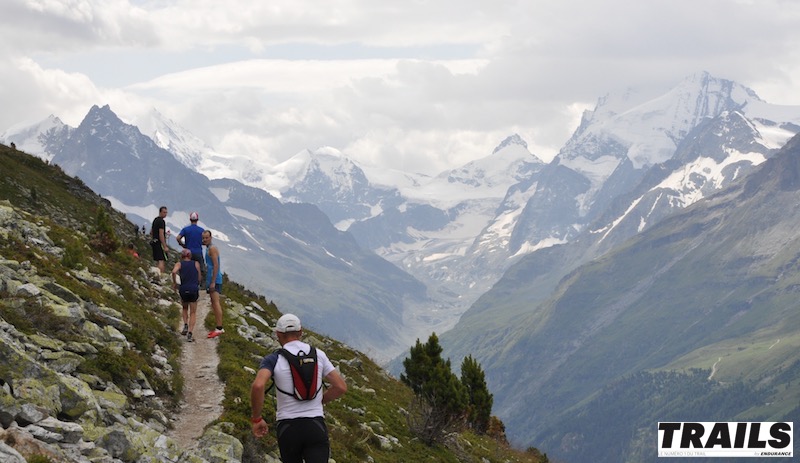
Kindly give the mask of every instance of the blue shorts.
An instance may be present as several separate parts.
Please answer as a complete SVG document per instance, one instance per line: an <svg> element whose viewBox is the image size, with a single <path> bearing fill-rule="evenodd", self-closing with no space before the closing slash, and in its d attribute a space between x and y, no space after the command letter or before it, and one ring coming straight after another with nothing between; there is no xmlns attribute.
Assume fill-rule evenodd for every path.
<svg viewBox="0 0 800 463"><path fill-rule="evenodd" d="M222 283L216 283L215 285L214 292L216 292L220 294L222 294ZM211 294L210 286L207 286L207 293Z"/></svg>

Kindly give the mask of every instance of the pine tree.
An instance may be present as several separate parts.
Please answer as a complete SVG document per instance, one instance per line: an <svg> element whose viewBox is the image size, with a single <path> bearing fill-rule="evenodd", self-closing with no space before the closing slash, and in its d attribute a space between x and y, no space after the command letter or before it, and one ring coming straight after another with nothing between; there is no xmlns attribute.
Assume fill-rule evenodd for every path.
<svg viewBox="0 0 800 463"><path fill-rule="evenodd" d="M424 345L418 339L414 347L410 351L410 356L402 362L406 372L399 378L412 389L418 398L425 402L427 406L422 408L424 416L415 417L414 430L426 442L431 443L439 441L446 432L460 426L466 413L468 405L468 399L467 390L456 375L452 373L450 360L443 360L441 356L442 349L434 332Z"/></svg>
<svg viewBox="0 0 800 463"><path fill-rule="evenodd" d="M467 417L468 424L478 433L486 433L489 424L493 402L493 396L489 391L485 379L485 375L480 365L475 359L469 355L463 359L461 367L461 382L466 389L469 403Z"/></svg>
<svg viewBox="0 0 800 463"><path fill-rule="evenodd" d="M440 359L441 347L436 351L438 344L438 339L434 333L424 346L417 338L415 346L410 349L410 357L407 357L403 362L405 373L400 376L401 381L409 386L415 394L420 395L425 385L430 379L433 368L433 359Z"/></svg>

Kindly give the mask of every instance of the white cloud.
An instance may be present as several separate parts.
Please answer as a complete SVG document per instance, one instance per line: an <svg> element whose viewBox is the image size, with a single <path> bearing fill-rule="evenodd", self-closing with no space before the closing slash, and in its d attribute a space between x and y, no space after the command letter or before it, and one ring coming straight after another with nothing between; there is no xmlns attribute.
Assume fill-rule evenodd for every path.
<svg viewBox="0 0 800 463"><path fill-rule="evenodd" d="M576 128L582 112L603 95L632 85L656 92L675 85L684 77L702 70L749 86L768 102L800 105L800 3L787 0L692 0L529 1L491 2L487 0L439 1L332 0L323 4L308 0L257 2L246 0L5 0L0 7L6 26L0 32L0 96L7 106L0 118L0 129L53 114L76 126L92 104L109 104L124 120L132 120L154 106L222 152L249 155L275 164L306 148L333 146L358 160L431 175L486 155L507 135L518 132L540 158L550 159Z"/></svg>

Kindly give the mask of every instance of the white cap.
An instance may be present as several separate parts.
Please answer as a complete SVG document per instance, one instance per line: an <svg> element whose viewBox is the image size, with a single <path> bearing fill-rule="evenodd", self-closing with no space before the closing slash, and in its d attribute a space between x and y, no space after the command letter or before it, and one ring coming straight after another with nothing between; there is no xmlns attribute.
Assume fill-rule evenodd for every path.
<svg viewBox="0 0 800 463"><path fill-rule="evenodd" d="M190 221L197 221L199 218L199 214L196 212L191 212L189 217L190 219Z"/></svg>
<svg viewBox="0 0 800 463"><path fill-rule="evenodd" d="M298 317L292 314L285 314L279 318L276 324L275 330L282 333L291 332L302 331L301 323Z"/></svg>

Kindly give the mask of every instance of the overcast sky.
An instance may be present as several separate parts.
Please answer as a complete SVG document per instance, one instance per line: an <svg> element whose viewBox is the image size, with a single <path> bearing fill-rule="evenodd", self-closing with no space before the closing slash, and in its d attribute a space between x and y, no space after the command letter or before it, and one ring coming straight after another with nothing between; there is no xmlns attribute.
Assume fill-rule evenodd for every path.
<svg viewBox="0 0 800 463"><path fill-rule="evenodd" d="M487 155L507 136L517 132L528 142L530 151L546 161L552 158L576 128L583 110L593 108L599 97L632 86L660 93L699 71L743 83L771 104L800 104L800 2L793 0L405 0L2 0L0 38L0 102L0 133L17 124L38 122L51 114L76 127L92 105L107 105L127 123L155 108L223 153L248 154L273 165L303 150L331 146L362 162L432 175Z"/></svg>

